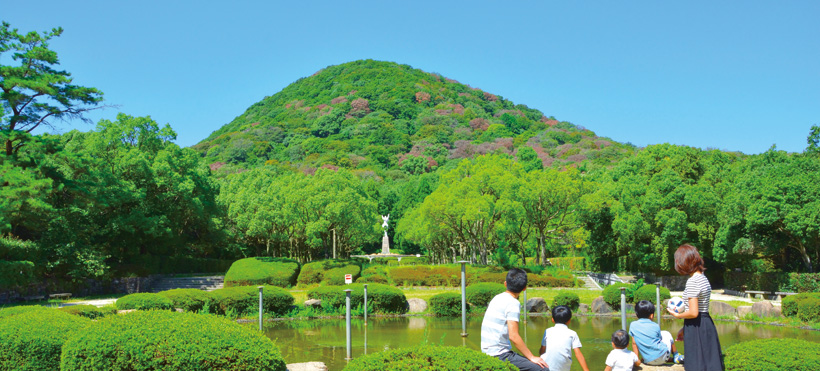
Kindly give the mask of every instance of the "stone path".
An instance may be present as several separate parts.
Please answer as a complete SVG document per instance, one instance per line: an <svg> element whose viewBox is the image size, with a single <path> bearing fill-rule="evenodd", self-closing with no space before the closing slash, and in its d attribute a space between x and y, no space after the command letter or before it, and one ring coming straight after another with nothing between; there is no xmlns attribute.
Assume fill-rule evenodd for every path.
<svg viewBox="0 0 820 371"><path fill-rule="evenodd" d="M60 303L60 307L72 306L77 305L91 305L95 306L100 307L113 304L117 299L111 298L113 299L103 299L93 300L81 301L65 303Z"/></svg>

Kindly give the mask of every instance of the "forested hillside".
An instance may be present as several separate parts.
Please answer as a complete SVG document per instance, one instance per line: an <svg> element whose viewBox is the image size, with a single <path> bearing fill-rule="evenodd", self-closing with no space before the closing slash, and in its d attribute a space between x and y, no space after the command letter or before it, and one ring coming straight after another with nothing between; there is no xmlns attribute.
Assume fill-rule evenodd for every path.
<svg viewBox="0 0 820 371"><path fill-rule="evenodd" d="M628 155L634 148L595 135L592 131L546 116L542 112L448 78L391 62L362 60L329 67L295 82L279 92L251 106L247 111L194 147L204 155L211 168L227 171L238 168L252 168L267 163L289 164L307 172L323 167L368 171L393 178L429 172L459 160L485 154L509 154L537 167L607 165Z"/></svg>

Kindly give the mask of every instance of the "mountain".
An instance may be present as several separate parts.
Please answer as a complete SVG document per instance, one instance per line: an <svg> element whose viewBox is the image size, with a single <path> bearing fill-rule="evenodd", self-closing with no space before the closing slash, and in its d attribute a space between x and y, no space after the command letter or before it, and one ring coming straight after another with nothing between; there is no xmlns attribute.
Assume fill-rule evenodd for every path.
<svg viewBox="0 0 820 371"><path fill-rule="evenodd" d="M289 85L281 91L254 104L242 114L193 147L205 157L212 169L226 172L277 163L286 164L310 172L320 167L345 168L384 175L415 174L433 171L462 159L488 153L504 153L537 167L606 166L632 153L635 147L597 136L590 130L547 116L540 111L442 76L392 62L361 60L328 67Z"/></svg>

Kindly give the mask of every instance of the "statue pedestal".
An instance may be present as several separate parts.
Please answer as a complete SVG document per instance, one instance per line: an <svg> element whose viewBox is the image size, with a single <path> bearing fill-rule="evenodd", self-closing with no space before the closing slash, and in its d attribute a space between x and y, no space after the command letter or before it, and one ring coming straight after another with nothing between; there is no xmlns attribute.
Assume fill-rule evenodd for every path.
<svg viewBox="0 0 820 371"><path fill-rule="evenodd" d="M386 231L385 232L382 241L382 249L381 254L390 254L389 249L389 240Z"/></svg>

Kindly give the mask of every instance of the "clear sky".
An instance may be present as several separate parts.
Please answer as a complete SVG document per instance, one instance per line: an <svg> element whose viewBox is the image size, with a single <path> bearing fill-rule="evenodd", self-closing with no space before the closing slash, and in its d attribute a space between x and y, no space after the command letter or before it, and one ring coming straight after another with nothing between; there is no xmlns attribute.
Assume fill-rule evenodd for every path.
<svg viewBox="0 0 820 371"><path fill-rule="evenodd" d="M775 143L780 150L803 151L810 126L820 123L820 1L665 1L591 2L547 1L288 1L2 1L0 19L23 31L44 31L60 25L66 32L50 44L59 54L62 68L72 73L77 84L95 87L104 92L106 103L120 106L91 114L91 120L113 119L119 111L136 116L149 115L161 124L168 123L178 132L177 144L191 146L242 113L250 105L327 66L365 58L398 62L452 78L595 131L599 135L641 146L663 142L760 154ZM90 130L93 126L76 122L60 125L62 133L71 129Z"/></svg>

